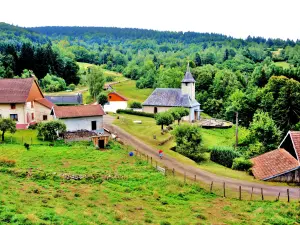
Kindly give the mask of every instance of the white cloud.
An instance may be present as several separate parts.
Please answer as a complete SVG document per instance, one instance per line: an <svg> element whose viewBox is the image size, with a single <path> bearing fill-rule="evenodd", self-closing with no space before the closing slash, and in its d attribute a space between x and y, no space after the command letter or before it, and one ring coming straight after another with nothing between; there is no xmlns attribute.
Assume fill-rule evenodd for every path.
<svg viewBox="0 0 300 225"><path fill-rule="evenodd" d="M183 1L175 0L96 0L53 0L49 1L41 0L1 0L1 8L0 21L22 26L44 26L48 25L73 26L101 26L130 27L163 30L209 32L221 33L237 37L245 38L249 35L295 39L300 38L300 31L298 28L298 21L297 10L300 4L295 0L287 0L283 1L275 0L271 1L265 0L198 0L187 0Z"/></svg>

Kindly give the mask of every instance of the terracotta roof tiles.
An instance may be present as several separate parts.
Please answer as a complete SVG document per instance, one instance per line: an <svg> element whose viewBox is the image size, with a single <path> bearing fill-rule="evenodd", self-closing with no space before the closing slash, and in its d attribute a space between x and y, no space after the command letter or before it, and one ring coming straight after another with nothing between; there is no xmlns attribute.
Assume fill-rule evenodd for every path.
<svg viewBox="0 0 300 225"><path fill-rule="evenodd" d="M73 118L84 117L101 116L105 115L105 113L101 105L80 105L78 106L55 106L54 109L55 116L58 118Z"/></svg>
<svg viewBox="0 0 300 225"><path fill-rule="evenodd" d="M279 175L298 168L299 166L299 162L289 153L284 149L280 149L274 150L261 155L251 159L251 160L254 165L252 168L253 175L258 179L263 180L267 180L273 177L275 177Z"/></svg>
<svg viewBox="0 0 300 225"><path fill-rule="evenodd" d="M36 99L35 101L44 106L50 109L56 105L54 104L45 98L40 98L42 99Z"/></svg>
<svg viewBox="0 0 300 225"><path fill-rule="evenodd" d="M300 131L290 131L290 136L293 142L295 150L299 158L300 156Z"/></svg>

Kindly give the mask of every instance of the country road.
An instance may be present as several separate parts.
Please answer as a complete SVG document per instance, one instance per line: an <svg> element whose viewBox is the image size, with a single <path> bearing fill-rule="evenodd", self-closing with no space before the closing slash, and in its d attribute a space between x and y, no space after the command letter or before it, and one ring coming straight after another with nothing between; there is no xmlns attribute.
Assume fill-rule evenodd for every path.
<svg viewBox="0 0 300 225"><path fill-rule="evenodd" d="M261 194L261 188L263 188L264 195L269 196L277 196L280 191L280 195L286 197L287 195L287 188L289 188L291 198L295 199L299 199L300 190L299 188L283 186L272 186L267 184L263 184L241 180L234 179L232 178L219 176L215 174L208 172L190 165L184 164L172 157L165 154L163 160L159 159L158 155L157 150L146 144L139 139L133 136L127 132L113 124L114 117L105 114L104 119L104 127L111 131L113 133L117 135L125 144L130 145L137 149L141 152L148 155L168 168L174 168L177 172L182 174L186 173L189 178L193 179L196 174L198 180L200 180L205 183L210 183L213 181L219 183L225 182L227 187L238 190L239 186L242 186L243 190L246 191L251 192L253 186L254 190L253 194Z"/></svg>

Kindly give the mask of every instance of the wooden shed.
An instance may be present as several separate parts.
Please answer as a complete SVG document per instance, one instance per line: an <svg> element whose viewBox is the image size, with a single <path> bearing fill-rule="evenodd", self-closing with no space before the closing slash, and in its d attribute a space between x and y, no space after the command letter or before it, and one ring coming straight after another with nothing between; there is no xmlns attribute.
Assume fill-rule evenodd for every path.
<svg viewBox="0 0 300 225"><path fill-rule="evenodd" d="M91 139L95 147L97 147L101 149L105 148L105 147L107 144L109 140L110 136L109 134L104 134L100 136L92 136Z"/></svg>

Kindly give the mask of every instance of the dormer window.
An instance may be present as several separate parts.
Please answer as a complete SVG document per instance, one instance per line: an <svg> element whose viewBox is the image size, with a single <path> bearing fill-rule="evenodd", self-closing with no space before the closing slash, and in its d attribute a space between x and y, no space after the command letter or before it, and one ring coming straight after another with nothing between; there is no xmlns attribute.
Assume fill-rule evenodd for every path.
<svg viewBox="0 0 300 225"><path fill-rule="evenodd" d="M11 103L11 105L10 103L11 109L16 109L16 104L15 103Z"/></svg>

